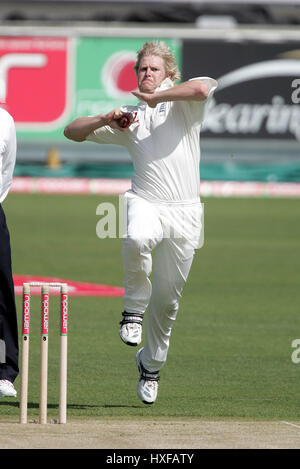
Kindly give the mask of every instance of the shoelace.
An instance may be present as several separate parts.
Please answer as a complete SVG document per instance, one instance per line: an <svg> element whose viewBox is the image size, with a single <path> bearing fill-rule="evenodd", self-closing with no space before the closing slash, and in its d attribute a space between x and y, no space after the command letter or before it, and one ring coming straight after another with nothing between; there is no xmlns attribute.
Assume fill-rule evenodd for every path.
<svg viewBox="0 0 300 469"><path fill-rule="evenodd" d="M155 391L156 389L158 379L157 381L151 380L146 380L147 382L147 386L153 390Z"/></svg>

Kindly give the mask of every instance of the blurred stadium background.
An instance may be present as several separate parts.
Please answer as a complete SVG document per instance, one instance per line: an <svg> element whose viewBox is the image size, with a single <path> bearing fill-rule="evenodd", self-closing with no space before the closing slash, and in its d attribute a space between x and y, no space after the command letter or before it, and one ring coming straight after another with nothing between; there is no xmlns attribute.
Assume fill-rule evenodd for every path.
<svg viewBox="0 0 300 469"><path fill-rule="evenodd" d="M179 61L183 80L202 75L212 76L220 82L202 134L201 175L203 195L262 195L300 196L300 105L300 7L297 1L176 1L166 0L146 2L138 1L61 0L57 1L46 0L22 1L0 1L0 102L15 118L18 137L18 153L13 190L17 192L39 190L34 177L52 178L41 190L60 191L66 190L114 193L123 192L132 174L132 166L127 152L120 147L73 143L63 138L64 125L79 116L105 112L122 104L136 102L130 93L136 86L136 79L132 67L137 49L147 39L163 39L171 46ZM74 178L87 178L95 183L74 186ZM105 178L106 184L97 184Z"/></svg>

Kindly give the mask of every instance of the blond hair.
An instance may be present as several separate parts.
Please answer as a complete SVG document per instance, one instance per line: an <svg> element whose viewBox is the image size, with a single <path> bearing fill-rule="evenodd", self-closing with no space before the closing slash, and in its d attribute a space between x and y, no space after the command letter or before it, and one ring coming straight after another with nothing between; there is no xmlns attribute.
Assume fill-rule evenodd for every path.
<svg viewBox="0 0 300 469"><path fill-rule="evenodd" d="M180 80L181 75L174 56L169 47L162 41L152 41L144 43L144 44L137 53L137 59L136 63L134 67L135 72L138 73L139 68L141 60L145 56L156 56L160 57L164 60L166 73L174 83Z"/></svg>

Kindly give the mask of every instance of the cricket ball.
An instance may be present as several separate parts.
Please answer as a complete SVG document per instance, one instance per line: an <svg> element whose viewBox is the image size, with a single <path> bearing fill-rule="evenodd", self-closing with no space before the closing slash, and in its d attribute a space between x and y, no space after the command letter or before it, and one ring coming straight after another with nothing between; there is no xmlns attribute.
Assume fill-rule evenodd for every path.
<svg viewBox="0 0 300 469"><path fill-rule="evenodd" d="M130 113L124 113L122 117L119 119L119 123L120 127L125 128L129 126L132 120L132 114Z"/></svg>

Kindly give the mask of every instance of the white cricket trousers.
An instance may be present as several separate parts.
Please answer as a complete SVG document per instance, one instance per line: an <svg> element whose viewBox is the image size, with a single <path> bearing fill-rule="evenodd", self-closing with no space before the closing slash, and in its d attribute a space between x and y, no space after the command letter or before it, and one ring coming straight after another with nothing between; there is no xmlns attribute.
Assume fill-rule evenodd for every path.
<svg viewBox="0 0 300 469"><path fill-rule="evenodd" d="M160 370L166 361L172 327L176 318L180 298L191 267L195 251L198 245L201 229L201 202L185 205L173 203L169 204L151 203L128 190L124 197L126 231L123 238L122 254L124 269L124 310L131 313L145 314L145 343L142 358L143 365L148 371L153 372ZM152 270L152 252L155 248L153 259L153 274L151 283L150 277Z"/></svg>

